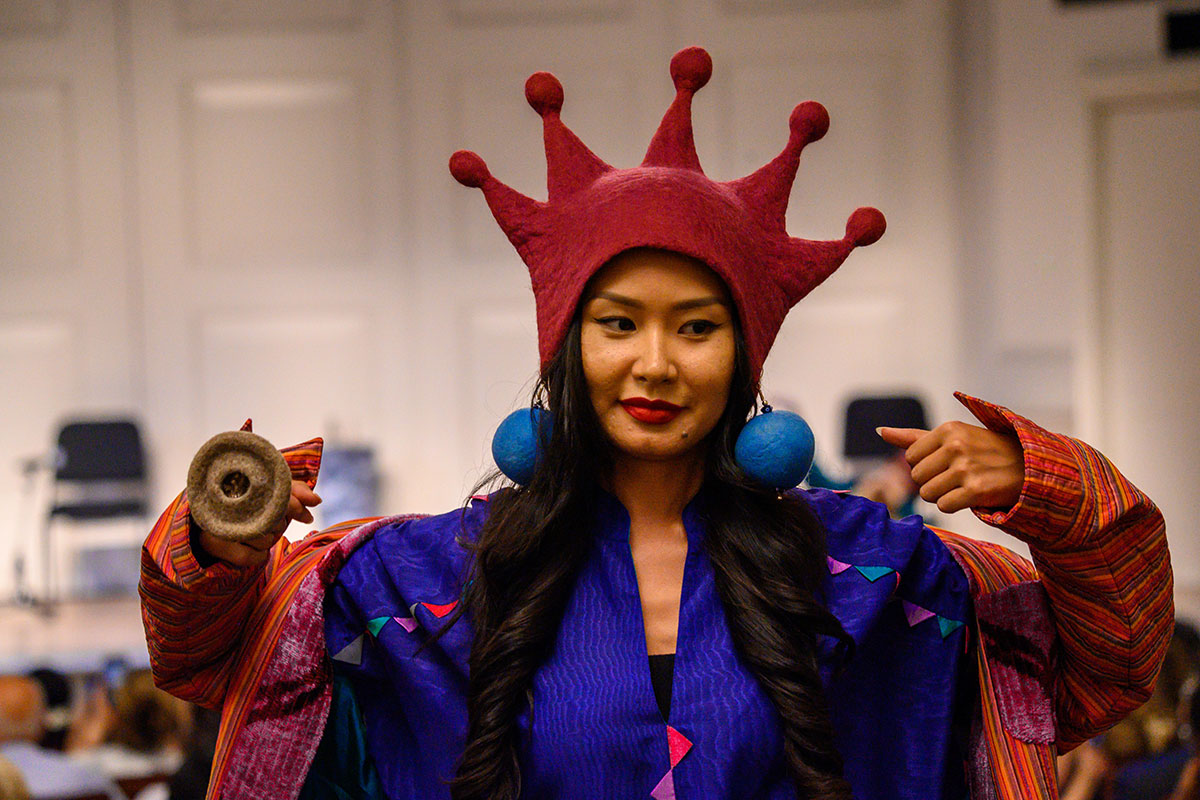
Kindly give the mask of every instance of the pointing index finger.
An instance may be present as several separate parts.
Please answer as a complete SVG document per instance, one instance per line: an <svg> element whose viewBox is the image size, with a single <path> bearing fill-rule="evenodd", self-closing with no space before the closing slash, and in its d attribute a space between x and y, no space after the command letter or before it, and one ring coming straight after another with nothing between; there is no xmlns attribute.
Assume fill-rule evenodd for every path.
<svg viewBox="0 0 1200 800"><path fill-rule="evenodd" d="M875 430L881 438L886 442L894 446L907 449L922 436L929 432L923 429L907 428L880 427Z"/></svg>

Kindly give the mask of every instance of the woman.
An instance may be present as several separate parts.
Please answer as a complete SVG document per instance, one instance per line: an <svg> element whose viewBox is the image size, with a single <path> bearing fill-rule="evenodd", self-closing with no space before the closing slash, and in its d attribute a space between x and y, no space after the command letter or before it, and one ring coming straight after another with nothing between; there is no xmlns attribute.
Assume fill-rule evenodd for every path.
<svg viewBox="0 0 1200 800"><path fill-rule="evenodd" d="M246 544L192 528L185 498L173 504L147 542L143 588L151 653L161 684L200 703L225 705L212 797L318 795L354 781L365 797L498 797L956 797L965 792L1046 792L1049 744L1074 745L1145 698L1169 627L1170 575L1158 511L1092 450L981 401L964 401L992 430L952 422L931 432L883 429L882 435L905 450L923 497L947 511L970 507L1029 541L1045 574L1060 643L1055 646L1039 583L1015 584L1033 574L1012 557L926 530L917 518L892 522L883 507L858 498L753 483L735 445L753 408L763 361L787 310L840 264L852 248L879 238L883 217L869 208L855 212L839 242L788 239L782 217L801 148L825 132L824 109L805 103L792 114L792 138L781 156L743 181L717 185L702 175L691 143L690 100L712 69L706 53L691 47L671 61L678 94L641 167L616 171L596 159L560 122L561 86L544 72L530 79L526 95L544 120L550 173L549 202L535 203L497 182L474 154L456 153L450 168L460 182L479 188L530 268L538 310L542 398L554 425L529 484L475 499L459 512L423 519L395 518L311 536L292 546L279 538L289 519L310 521L317 446L292 452L293 500L278 531ZM963 658L969 645L1008 658ZM1021 765L1043 770L1014 788Z"/></svg>

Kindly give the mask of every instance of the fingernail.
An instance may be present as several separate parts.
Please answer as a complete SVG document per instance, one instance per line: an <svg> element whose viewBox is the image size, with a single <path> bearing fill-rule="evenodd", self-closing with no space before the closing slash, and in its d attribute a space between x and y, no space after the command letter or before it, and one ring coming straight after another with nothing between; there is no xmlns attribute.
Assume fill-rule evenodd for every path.
<svg viewBox="0 0 1200 800"><path fill-rule="evenodd" d="M882 432L883 428L882 426L874 428L877 435L882 436Z"/></svg>

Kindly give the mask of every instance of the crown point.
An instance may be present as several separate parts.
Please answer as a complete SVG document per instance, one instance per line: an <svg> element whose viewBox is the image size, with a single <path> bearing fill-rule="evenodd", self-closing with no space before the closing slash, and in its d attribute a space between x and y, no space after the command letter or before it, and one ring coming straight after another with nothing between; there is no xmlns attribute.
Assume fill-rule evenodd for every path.
<svg viewBox="0 0 1200 800"><path fill-rule="evenodd" d="M856 247L869 245L874 243L882 236L886 229L886 221L883 214L875 208L867 207L862 207L853 212L848 221L846 228L846 238Z"/></svg>
<svg viewBox="0 0 1200 800"><path fill-rule="evenodd" d="M670 73L674 84L677 90L688 90L694 92L706 85L712 75L712 58L703 48L694 46L679 51L673 56L670 66Z"/></svg>
<svg viewBox="0 0 1200 800"><path fill-rule="evenodd" d="M821 139L828 130L830 122L829 114L823 105L814 101L807 101L795 107L789 121L791 130L794 135L801 138L805 144Z"/></svg>
<svg viewBox="0 0 1200 800"><path fill-rule="evenodd" d="M453 176L459 183L469 187L479 188L491 177L488 169L482 158L473 152L461 150L454 153L450 158L449 167Z"/></svg>
<svg viewBox="0 0 1200 800"><path fill-rule="evenodd" d="M564 95L562 84L555 76L547 72L537 72L529 77L525 86L525 93L527 101L540 116L544 117L548 114L556 114L561 111Z"/></svg>

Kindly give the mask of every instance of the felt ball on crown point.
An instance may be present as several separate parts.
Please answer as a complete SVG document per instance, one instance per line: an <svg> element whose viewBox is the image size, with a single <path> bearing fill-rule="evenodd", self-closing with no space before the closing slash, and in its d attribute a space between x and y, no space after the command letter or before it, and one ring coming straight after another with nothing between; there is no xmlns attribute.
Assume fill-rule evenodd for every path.
<svg viewBox="0 0 1200 800"><path fill-rule="evenodd" d="M886 220L883 214L875 208L869 207L860 207L854 211L847 222L846 231L846 238L856 246L867 246L874 243L882 236L886 229Z"/></svg>
<svg viewBox="0 0 1200 800"><path fill-rule="evenodd" d="M815 442L811 428L800 415L787 411L776 411L765 405L762 413L747 422L735 443L735 460L748 477L763 487L776 490L792 489L808 475L814 458Z"/></svg>
<svg viewBox="0 0 1200 800"><path fill-rule="evenodd" d="M546 72L536 72L527 79L525 87L526 100L535 111L541 116L549 114L558 114L561 110L564 100L564 91L561 83L553 74Z"/></svg>
<svg viewBox="0 0 1200 800"><path fill-rule="evenodd" d="M553 428L553 415L541 407L521 408L508 415L498 427L492 441L492 455L497 466L504 475L518 485L527 485L532 478L540 459L542 444L549 441Z"/></svg>
<svg viewBox="0 0 1200 800"><path fill-rule="evenodd" d="M711 56L701 47L690 47L677 52L670 62L670 73L673 82L677 89L687 89L694 92L704 87L711 77L713 67Z"/></svg>
<svg viewBox="0 0 1200 800"><path fill-rule="evenodd" d="M827 110L821 103L814 101L805 101L794 108L789 118L789 126L794 135L808 144L820 140L828 131L830 124L830 118Z"/></svg>
<svg viewBox="0 0 1200 800"><path fill-rule="evenodd" d="M449 163L449 168L452 175L460 184L473 188L481 188L491 176L484 160L476 153L464 150L460 150L452 154Z"/></svg>

